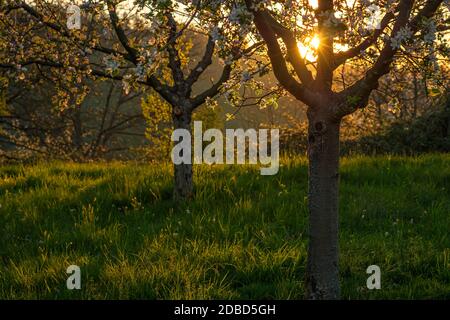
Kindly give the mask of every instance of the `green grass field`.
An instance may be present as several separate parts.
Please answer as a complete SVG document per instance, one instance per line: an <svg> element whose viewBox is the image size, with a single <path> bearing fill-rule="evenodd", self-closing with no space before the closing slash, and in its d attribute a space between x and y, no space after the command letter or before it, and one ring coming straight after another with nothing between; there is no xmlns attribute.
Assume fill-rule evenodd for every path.
<svg viewBox="0 0 450 320"><path fill-rule="evenodd" d="M302 299L304 292L303 281L305 269L307 241L307 163L302 157L283 161L279 174L271 177L261 176L257 167L235 166L196 167L197 198L189 204L176 204L171 199L171 170L169 165L105 164L74 164L56 163L49 165L19 166L3 166L0 171L0 299L279 299ZM340 209L341 219L341 261L342 297L354 299L450 299L450 155L430 155L417 158L385 157L355 157L342 160ZM66 290L66 268L72 264L80 265L82 272L82 290ZM367 267L373 264L380 266L382 274L382 290L366 289Z"/></svg>

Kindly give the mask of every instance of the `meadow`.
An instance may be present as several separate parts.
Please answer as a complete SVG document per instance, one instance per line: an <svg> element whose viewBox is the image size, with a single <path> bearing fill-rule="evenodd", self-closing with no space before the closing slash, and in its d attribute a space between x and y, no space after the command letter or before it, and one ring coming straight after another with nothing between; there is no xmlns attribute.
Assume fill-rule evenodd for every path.
<svg viewBox="0 0 450 320"><path fill-rule="evenodd" d="M261 176L256 166L195 166L196 198L188 203L175 203L172 199L172 172L170 164L104 163L78 164L57 162L48 164L2 166L0 170L0 299L303 299L307 248L307 161L301 157L284 157L277 176ZM340 265L343 299L450 299L450 154L413 157L351 157L342 159L340 195ZM74 263L82 269L82 289L70 291L66 287L66 268ZM381 268L381 290L367 290L367 267L375 264Z"/></svg>

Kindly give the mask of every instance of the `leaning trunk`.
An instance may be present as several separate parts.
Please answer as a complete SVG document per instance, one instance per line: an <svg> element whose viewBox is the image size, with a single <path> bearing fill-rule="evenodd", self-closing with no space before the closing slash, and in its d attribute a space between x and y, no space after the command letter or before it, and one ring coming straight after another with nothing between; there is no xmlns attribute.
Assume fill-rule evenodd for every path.
<svg viewBox="0 0 450 320"><path fill-rule="evenodd" d="M175 200L183 200L191 198L193 194L193 173L192 160L190 163L174 164L174 190L173 194ZM186 112L181 112L182 108L174 108L173 123L174 121L174 129L183 129L188 130L192 137L191 126L191 117L190 113Z"/></svg>
<svg viewBox="0 0 450 320"><path fill-rule="evenodd" d="M309 115L309 144L308 148L309 168L309 244L306 279L306 299L339 299L340 293L338 262L338 199L339 167L339 139L340 121L329 121L317 116Z"/></svg>

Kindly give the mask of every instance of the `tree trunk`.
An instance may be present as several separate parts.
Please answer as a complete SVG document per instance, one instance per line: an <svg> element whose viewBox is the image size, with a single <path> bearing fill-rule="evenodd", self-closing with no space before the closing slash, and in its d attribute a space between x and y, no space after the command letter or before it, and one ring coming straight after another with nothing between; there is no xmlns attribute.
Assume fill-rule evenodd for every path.
<svg viewBox="0 0 450 320"><path fill-rule="evenodd" d="M174 164L174 187L173 196L175 200L185 200L191 198L193 195L193 175L192 156L191 159L191 163ZM191 116L190 112L185 111L181 108L175 106L173 113L173 117L174 129L184 129L188 130L191 134L191 142L193 138L192 136L191 123Z"/></svg>
<svg viewBox="0 0 450 320"><path fill-rule="evenodd" d="M330 120L324 117L308 113L309 123L308 151L309 165L309 243L306 278L306 299L340 299L340 292L338 258L339 253L338 238L338 195L339 173L339 142L340 120Z"/></svg>

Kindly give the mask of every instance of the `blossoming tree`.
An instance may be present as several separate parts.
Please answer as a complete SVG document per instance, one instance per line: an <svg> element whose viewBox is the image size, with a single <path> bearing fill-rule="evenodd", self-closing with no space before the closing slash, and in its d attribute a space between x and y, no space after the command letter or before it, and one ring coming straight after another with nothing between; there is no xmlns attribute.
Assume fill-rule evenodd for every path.
<svg viewBox="0 0 450 320"><path fill-rule="evenodd" d="M368 103L371 92L377 89L380 78L389 73L393 64L400 61L401 57L412 56L414 52L428 47L434 55L436 45L444 45L446 39L437 39L440 30L447 30L448 11L441 0L392 0L375 2L347 0L290 1L246 0L239 3L241 7L247 7L258 33L265 42L274 74L284 89L308 106L307 113L309 124L308 142L309 174L309 211L310 227L306 282L307 299L335 299L340 297L338 262L338 221L339 143L341 122L343 118L365 107ZM338 82L346 73L337 72L357 59L366 59L366 70L357 81L345 86Z"/></svg>
<svg viewBox="0 0 450 320"><path fill-rule="evenodd" d="M237 82L241 82L242 78L239 61L248 58L261 44L249 42L247 38L248 30L239 25L238 12L230 5L211 0L198 1L146 0L100 0L80 2L78 7L63 1L10 1L0 3L0 10L1 38L1 52L4 57L0 63L0 70L4 70L10 76L26 79L31 72L44 68L50 72L60 90L57 97L62 108L67 107L71 97L76 95L79 103L90 89L82 84L81 78L108 78L123 82L124 91L152 88L171 106L172 121L175 129L180 128L191 130L191 118L194 110ZM175 198L190 198L193 191L193 181L192 164L174 165L175 186L174 193ZM189 37L197 33L207 39L202 56L194 62L189 55ZM220 57L223 65L221 74L210 80L207 86L198 86L207 68L212 64L216 57ZM247 81L255 69L249 68L245 71Z"/></svg>

